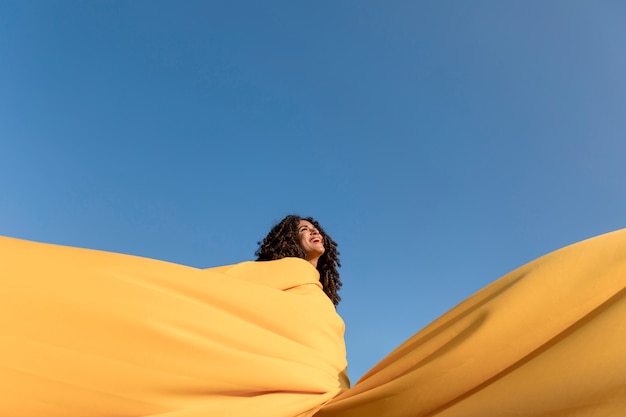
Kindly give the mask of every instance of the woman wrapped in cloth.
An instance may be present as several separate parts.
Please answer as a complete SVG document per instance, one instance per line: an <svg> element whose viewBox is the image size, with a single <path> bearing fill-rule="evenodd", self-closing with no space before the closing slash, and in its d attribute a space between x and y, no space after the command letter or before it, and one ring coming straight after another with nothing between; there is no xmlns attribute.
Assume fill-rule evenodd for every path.
<svg viewBox="0 0 626 417"><path fill-rule="evenodd" d="M0 237L0 415L15 417L195 417L221 416L245 417L434 416L444 417L524 416L626 416L626 231L614 232L561 249L529 263L483 289L410 338L349 388L347 382L343 322L335 310L340 286L337 245L314 219L288 216L271 230L256 252L259 261L207 269L200 269L127 255L39 243Z"/></svg>

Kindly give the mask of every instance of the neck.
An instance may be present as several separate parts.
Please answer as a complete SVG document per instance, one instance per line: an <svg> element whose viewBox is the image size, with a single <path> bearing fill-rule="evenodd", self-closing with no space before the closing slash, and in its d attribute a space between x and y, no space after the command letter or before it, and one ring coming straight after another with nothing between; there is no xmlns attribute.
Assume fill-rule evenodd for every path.
<svg viewBox="0 0 626 417"><path fill-rule="evenodd" d="M316 268L318 263L319 257L314 257L316 258L307 258L306 260L310 263Z"/></svg>

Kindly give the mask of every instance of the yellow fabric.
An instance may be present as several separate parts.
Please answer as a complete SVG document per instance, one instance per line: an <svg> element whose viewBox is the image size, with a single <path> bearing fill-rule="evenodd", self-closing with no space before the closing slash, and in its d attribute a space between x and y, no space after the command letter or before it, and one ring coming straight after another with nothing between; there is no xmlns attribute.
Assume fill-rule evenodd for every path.
<svg viewBox="0 0 626 417"><path fill-rule="evenodd" d="M463 302L405 342L364 376L352 389L340 394L315 417L389 416L406 417L564 416L575 417L626 416L626 231L622 230L575 244L542 257L508 274Z"/></svg>
<svg viewBox="0 0 626 417"><path fill-rule="evenodd" d="M0 238L0 416L25 417L141 417L274 416L359 417L609 416L626 416L626 231L619 231L573 245L545 256L509 274L469 298L407 341L367 373L353 388L345 390L343 323L319 285L317 272L304 260L291 258L270 262L253 262L202 270L139 257Z"/></svg>
<svg viewBox="0 0 626 417"><path fill-rule="evenodd" d="M246 416L285 416L308 415L341 390L340 374L346 367L342 320L320 287L318 273L308 262L293 257L271 262L247 262L229 267L204 270L126 255L0 238L0 416L23 417L81 417L152 416L167 417Z"/></svg>

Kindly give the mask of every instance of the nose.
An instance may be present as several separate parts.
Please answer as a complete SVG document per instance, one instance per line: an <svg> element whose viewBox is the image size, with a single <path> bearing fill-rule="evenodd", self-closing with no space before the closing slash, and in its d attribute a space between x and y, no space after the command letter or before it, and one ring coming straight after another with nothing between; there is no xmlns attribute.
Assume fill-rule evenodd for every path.
<svg viewBox="0 0 626 417"><path fill-rule="evenodd" d="M319 232L316 228L312 228L311 230L311 234L315 234L313 235L319 234Z"/></svg>

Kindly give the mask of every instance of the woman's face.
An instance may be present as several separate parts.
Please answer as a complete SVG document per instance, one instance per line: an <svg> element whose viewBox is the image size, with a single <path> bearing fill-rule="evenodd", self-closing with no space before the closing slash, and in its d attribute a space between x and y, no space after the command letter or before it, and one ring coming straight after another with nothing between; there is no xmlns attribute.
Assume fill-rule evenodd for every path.
<svg viewBox="0 0 626 417"><path fill-rule="evenodd" d="M317 261L321 255L325 252L323 237L315 227L308 221L304 220L300 220L298 226L299 243L306 255L306 260L312 263L317 268Z"/></svg>

